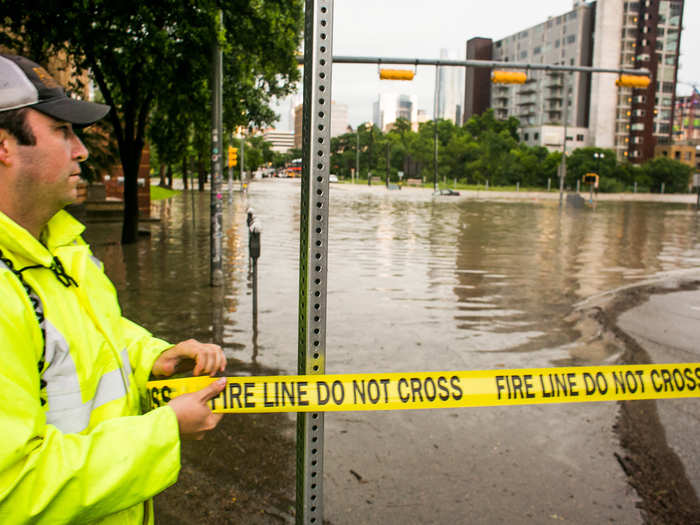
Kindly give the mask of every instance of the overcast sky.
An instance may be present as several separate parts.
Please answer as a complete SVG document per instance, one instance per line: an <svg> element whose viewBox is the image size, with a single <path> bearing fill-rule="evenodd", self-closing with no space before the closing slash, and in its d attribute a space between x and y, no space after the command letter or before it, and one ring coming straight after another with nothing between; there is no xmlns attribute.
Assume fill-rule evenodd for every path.
<svg viewBox="0 0 700 525"><path fill-rule="evenodd" d="M496 40L545 21L548 16L556 16L572 10L573 0L538 0L529 2L520 0L334 0L333 55L342 55L423 58L439 58L441 48L447 48L452 59L465 59L466 40L478 36ZM418 95L418 108L426 110L431 119L433 113L434 67L418 67L418 73L412 82L390 81L378 81L377 65L335 64L333 70L332 100L349 106L349 122L353 126L372 119L372 106L380 92L395 92ZM686 0L683 18L679 79L700 84L700 0ZM282 118L277 128L290 130L287 115L290 102L284 101L279 108ZM691 89L687 86L679 85L678 93L688 94Z"/></svg>

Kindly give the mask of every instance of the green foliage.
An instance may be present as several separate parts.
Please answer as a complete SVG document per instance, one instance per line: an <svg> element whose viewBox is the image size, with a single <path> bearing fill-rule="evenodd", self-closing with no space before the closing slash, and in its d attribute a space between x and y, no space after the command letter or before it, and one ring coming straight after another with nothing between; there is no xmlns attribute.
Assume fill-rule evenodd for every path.
<svg viewBox="0 0 700 525"><path fill-rule="evenodd" d="M505 121L497 121L490 109L482 115L473 117L460 127L447 120L439 120L437 124L438 148L438 179L453 181L466 185L483 185L488 181L491 186L515 187L518 182L521 188L546 188L549 180L553 188L558 188L558 172L562 159L562 153L539 146L531 147L518 141L518 120L512 117ZM360 125L357 131L332 138L331 144L331 172L348 177L356 162L359 141L360 176L365 179L368 171L383 178L386 172L386 145L390 144L390 171L392 180L397 180L397 171L403 171L406 178L422 177L425 182L432 182L434 175L433 163L435 126L432 121L421 123L417 131L412 131L410 122L398 118L391 130L385 133L370 124ZM639 192L652 191L659 192L663 181L666 192L686 192L691 168L669 159L655 159L641 166L618 162L612 149L587 147L575 150L567 155L567 174L565 185L574 189L585 173L596 173L600 175L599 192L633 191L635 183Z"/></svg>
<svg viewBox="0 0 700 525"><path fill-rule="evenodd" d="M641 171L649 178L651 192L660 192L663 183L665 192L687 192L691 175L693 168L676 160L663 157L659 157L651 160L642 166Z"/></svg>
<svg viewBox="0 0 700 525"><path fill-rule="evenodd" d="M162 0L158 2L86 0L59 2L42 2L38 0L3 0L3 15L7 30L0 35L0 42L45 64L48 58L65 52L79 72L86 70L90 72L105 102L113 108L108 117L112 125L125 175L125 222L122 240L133 243L137 232L137 174L142 151L149 127L161 161L174 162L184 150L183 144L191 144L199 159L204 158L209 139L211 60L215 41L222 41L225 68L223 82L225 127L230 130L239 125L263 125L276 119L269 105L271 97L282 97L290 92L299 77L295 56L300 40L303 23L303 3L299 0L280 2L231 2ZM225 33L218 23L219 6L223 9Z"/></svg>

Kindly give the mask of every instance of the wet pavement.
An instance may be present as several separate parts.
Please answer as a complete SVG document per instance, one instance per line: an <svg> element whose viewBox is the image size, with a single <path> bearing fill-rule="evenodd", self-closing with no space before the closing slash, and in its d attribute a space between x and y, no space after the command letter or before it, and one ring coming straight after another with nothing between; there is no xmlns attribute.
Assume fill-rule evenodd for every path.
<svg viewBox="0 0 700 525"><path fill-rule="evenodd" d="M401 191L332 185L330 214L326 372L333 373L484 369L607 364L617 361L625 349L597 334L598 327L574 315L575 305L586 298L663 273L691 269L700 263L699 220L693 203L599 202L595 209L559 209L557 199L433 198L428 190ZM540 523L544 521L642 523L636 496L614 456L622 451L613 429L618 409L614 402L450 410L330 414L326 416L324 506L329 523ZM90 224L87 236L117 287L125 314L163 337L174 341L190 337L221 343L229 358L228 374L287 374L296 372L299 228L299 180L256 180L247 195L236 193L224 207L224 288L209 287L209 195L191 192L152 205L159 222L148 225L152 234L134 246L120 247L118 225ZM236 475L209 488L214 502L199 514L196 504L179 514L182 523L199 523L212 518L228 522L276 523L291 519L294 496L293 416L257 419L228 416L208 449L188 449L186 477L202 486L217 477L216 468L237 468ZM263 224L262 253L259 263L258 331L253 331L245 211L251 205ZM200 455L230 458L223 466L195 459ZM181 480L171 500L188 492ZM236 456L243 454L247 459L237 466ZM229 493L234 479L239 493Z"/></svg>
<svg viewBox="0 0 700 525"><path fill-rule="evenodd" d="M664 280L663 284L670 290L652 295L642 304L622 314L618 320L618 326L637 341L646 351L652 363L700 363L700 290L696 289L676 291L679 282L700 281L700 270L697 273L674 279ZM665 430L667 442L680 458L685 468L685 472L696 493L700 495L700 458L697 453L700 440L700 398L659 400L656 403L661 424Z"/></svg>

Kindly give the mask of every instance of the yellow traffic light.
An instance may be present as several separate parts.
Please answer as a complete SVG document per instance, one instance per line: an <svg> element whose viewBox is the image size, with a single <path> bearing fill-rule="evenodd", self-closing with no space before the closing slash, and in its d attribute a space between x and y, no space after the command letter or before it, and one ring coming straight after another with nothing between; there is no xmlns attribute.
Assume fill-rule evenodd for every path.
<svg viewBox="0 0 700 525"><path fill-rule="evenodd" d="M521 84L526 83L527 77L526 73L522 72L510 71L503 71L493 70L491 77L493 83L510 84Z"/></svg>
<svg viewBox="0 0 700 525"><path fill-rule="evenodd" d="M411 70L389 69L380 69L380 79L385 80L401 80L410 81L414 79L415 72Z"/></svg>
<svg viewBox="0 0 700 525"><path fill-rule="evenodd" d="M232 167L237 165L237 148L235 148L229 145L228 150L228 167Z"/></svg>
<svg viewBox="0 0 700 525"><path fill-rule="evenodd" d="M646 89L649 85L651 81L650 77L643 75L630 75L622 74L616 81L616 85L619 87L628 87L640 89Z"/></svg>

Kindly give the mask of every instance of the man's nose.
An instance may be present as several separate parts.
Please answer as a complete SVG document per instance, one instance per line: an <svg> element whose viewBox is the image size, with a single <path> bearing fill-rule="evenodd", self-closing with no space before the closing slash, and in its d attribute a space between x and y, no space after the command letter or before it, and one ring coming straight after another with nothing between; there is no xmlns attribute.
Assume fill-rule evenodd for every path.
<svg viewBox="0 0 700 525"><path fill-rule="evenodd" d="M89 154L87 149L83 143L77 135L73 135L74 140L73 149L73 158L79 162L83 162L87 159Z"/></svg>

